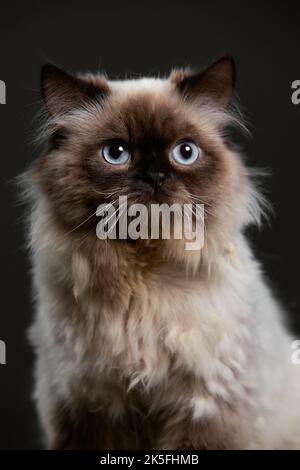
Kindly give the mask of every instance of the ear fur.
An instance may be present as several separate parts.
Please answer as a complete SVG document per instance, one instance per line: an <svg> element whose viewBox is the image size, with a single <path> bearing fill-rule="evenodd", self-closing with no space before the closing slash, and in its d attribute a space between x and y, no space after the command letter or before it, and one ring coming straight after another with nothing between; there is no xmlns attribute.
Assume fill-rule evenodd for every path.
<svg viewBox="0 0 300 470"><path fill-rule="evenodd" d="M109 91L108 83L104 79L99 81L97 84L89 82L83 78L79 78L72 75L52 64L46 64L42 67L41 74L41 93L47 109L50 115L62 115L71 111L71 110L80 106L88 100L95 100L103 98Z"/></svg>
<svg viewBox="0 0 300 470"><path fill-rule="evenodd" d="M236 79L236 72L235 63L232 57L226 56L221 58L206 69L199 73L194 73L191 71L177 71L172 73L170 79L180 93L190 100L198 100L200 97L206 99L214 103L218 108L224 109L228 107L233 93Z"/></svg>

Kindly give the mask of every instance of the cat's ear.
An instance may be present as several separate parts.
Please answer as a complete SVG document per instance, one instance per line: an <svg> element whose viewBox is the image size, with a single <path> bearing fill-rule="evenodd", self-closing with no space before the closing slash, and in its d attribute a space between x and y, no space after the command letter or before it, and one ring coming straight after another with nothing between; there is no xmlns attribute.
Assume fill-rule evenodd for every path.
<svg viewBox="0 0 300 470"><path fill-rule="evenodd" d="M194 73L190 71L176 71L172 73L170 79L172 83L174 83L178 91L188 99L195 100L202 98L211 102L219 108L226 109L230 102L234 89L236 77L236 70L235 63L232 57L226 56L221 58L203 71L198 73Z"/></svg>
<svg viewBox="0 0 300 470"><path fill-rule="evenodd" d="M90 100L95 100L103 98L109 91L108 83L104 79L94 83L88 81L74 76L68 73L54 65L50 64L46 64L42 67L41 74L41 93L47 109L50 115L62 115L69 112Z"/></svg>

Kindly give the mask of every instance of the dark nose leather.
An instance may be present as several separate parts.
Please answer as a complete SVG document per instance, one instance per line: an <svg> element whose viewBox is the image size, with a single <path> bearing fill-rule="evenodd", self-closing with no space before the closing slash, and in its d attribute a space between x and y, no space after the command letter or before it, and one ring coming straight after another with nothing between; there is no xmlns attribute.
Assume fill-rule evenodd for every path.
<svg viewBox="0 0 300 470"><path fill-rule="evenodd" d="M160 186L161 185L166 181L167 177L164 172L149 172L145 175L144 180L147 182L156 185Z"/></svg>

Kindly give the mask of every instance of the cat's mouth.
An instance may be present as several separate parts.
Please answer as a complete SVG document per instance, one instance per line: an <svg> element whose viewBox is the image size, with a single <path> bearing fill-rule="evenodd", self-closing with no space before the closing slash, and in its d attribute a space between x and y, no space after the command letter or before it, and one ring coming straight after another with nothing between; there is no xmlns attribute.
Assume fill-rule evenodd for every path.
<svg viewBox="0 0 300 470"><path fill-rule="evenodd" d="M175 193L162 186L162 187L156 186L158 187L152 186L154 187L148 186L150 187L145 187L140 191L138 190L128 194L128 200L134 203L139 203L147 205L156 204L172 204L179 201L178 194Z"/></svg>

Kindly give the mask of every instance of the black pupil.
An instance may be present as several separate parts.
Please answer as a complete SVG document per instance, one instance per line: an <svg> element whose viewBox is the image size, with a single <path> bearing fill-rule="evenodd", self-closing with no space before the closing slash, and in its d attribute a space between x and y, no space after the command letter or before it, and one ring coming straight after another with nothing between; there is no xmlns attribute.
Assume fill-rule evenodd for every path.
<svg viewBox="0 0 300 470"><path fill-rule="evenodd" d="M110 146L109 153L111 157L111 158L116 159L120 158L120 157L124 150L124 147L120 144L114 144Z"/></svg>
<svg viewBox="0 0 300 470"><path fill-rule="evenodd" d="M180 148L180 151L183 158L187 159L191 158L192 154L192 147L188 144L182 144Z"/></svg>

